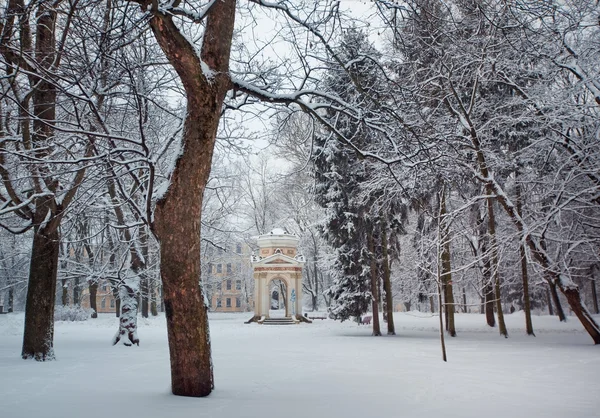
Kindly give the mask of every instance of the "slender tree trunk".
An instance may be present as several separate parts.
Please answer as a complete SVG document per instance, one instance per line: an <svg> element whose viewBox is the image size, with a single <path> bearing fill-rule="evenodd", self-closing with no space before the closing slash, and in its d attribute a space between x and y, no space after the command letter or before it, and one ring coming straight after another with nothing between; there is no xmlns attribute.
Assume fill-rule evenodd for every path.
<svg viewBox="0 0 600 418"><path fill-rule="evenodd" d="M95 318L94 319L98 317L97 306L97 299L98 283L95 281L89 281L88 287L89 293L89 299L90 307L93 311L91 317L91 318Z"/></svg>
<svg viewBox="0 0 600 418"><path fill-rule="evenodd" d="M387 232L387 224L384 217L382 215L381 220L382 246L383 262L383 284L385 295L385 304L387 316L387 335L395 335L395 329L393 313L393 298L391 286L391 280L388 245Z"/></svg>
<svg viewBox="0 0 600 418"><path fill-rule="evenodd" d="M14 287L10 287L8 291L8 313L10 313L14 312Z"/></svg>
<svg viewBox="0 0 600 418"><path fill-rule="evenodd" d="M149 318L149 287L148 278L146 274L142 274L140 277L140 285L141 307L141 313L143 318Z"/></svg>
<svg viewBox="0 0 600 418"><path fill-rule="evenodd" d="M317 261L316 256L313 260L313 264L314 286L314 292L312 295L312 303L313 311L318 311L319 307L318 301L319 293L319 279ZM316 255L316 251L315 249L315 253Z"/></svg>
<svg viewBox="0 0 600 418"><path fill-rule="evenodd" d="M156 291L155 280L151 280L150 283L150 312L152 316L158 316L157 302L156 297Z"/></svg>
<svg viewBox="0 0 600 418"><path fill-rule="evenodd" d="M491 197L486 199L488 215L488 231L490 238L491 261L492 275L492 281L494 285L499 329L500 334L507 338L508 334L504 319L504 316L502 308L502 304L500 284L499 265L497 242L496 238L495 229L496 224L495 219L493 201ZM492 194L492 190L488 187L486 190L489 196Z"/></svg>
<svg viewBox="0 0 600 418"><path fill-rule="evenodd" d="M73 281L73 306L80 306L81 304L81 294L80 279L76 277Z"/></svg>
<svg viewBox="0 0 600 418"><path fill-rule="evenodd" d="M523 287L523 302L526 324L526 331L527 335L535 336L533 329L531 313L531 305L529 292L528 273L525 245L521 240L519 246L521 267L521 271ZM521 186L518 180L518 173L516 173L516 203L518 215L522 217L522 201Z"/></svg>
<svg viewBox="0 0 600 418"><path fill-rule="evenodd" d="M379 293L377 272L374 248L373 228L369 227L367 234L369 253L370 251L370 261L371 283L371 290L373 297L372 303L373 319L373 329L372 336L381 336L381 333L379 319L379 314L378 299L377 297Z"/></svg>
<svg viewBox="0 0 600 418"><path fill-rule="evenodd" d="M67 280L62 278L61 283L61 304L64 306L68 306L69 302L68 297L68 287Z"/></svg>
<svg viewBox="0 0 600 418"><path fill-rule="evenodd" d="M144 272L145 273L140 274L140 285L141 307L142 318L149 318L149 308L150 288L148 275ZM141 227L139 231L139 238L142 255L144 259L144 267L146 266L146 262L149 256L148 251L148 235L145 227Z"/></svg>
<svg viewBox="0 0 600 418"><path fill-rule="evenodd" d="M432 296L431 295L429 299L430 305L430 311L431 313L435 313L435 306L434 297Z"/></svg>
<svg viewBox="0 0 600 418"><path fill-rule="evenodd" d="M441 271L442 289L444 293L444 303L445 301L444 311L446 320L445 325L447 331L451 337L456 337L455 320L455 310L451 270L450 235L450 226L447 218L446 197L446 189L444 185L441 192L440 201L440 219L441 237L442 241L441 246Z"/></svg>
<svg viewBox="0 0 600 418"><path fill-rule="evenodd" d="M554 316L554 312L553 308L552 301L550 293L550 286L548 286L546 290L547 302L549 314L550 316Z"/></svg>
<svg viewBox="0 0 600 418"><path fill-rule="evenodd" d="M118 319L120 317L121 309L121 300L119 296L119 291L117 287L111 284L111 291L115 300L115 315Z"/></svg>
<svg viewBox="0 0 600 418"><path fill-rule="evenodd" d="M60 245L58 229L50 224L45 227L36 228L33 240L26 305L24 334L22 352L22 359L28 359L32 358L39 361L53 360L55 357L53 347L54 323L54 310Z"/></svg>
<svg viewBox="0 0 600 418"><path fill-rule="evenodd" d="M466 290L463 286L462 291L462 293L463 313L467 313L468 311L466 294Z"/></svg>
<svg viewBox="0 0 600 418"><path fill-rule="evenodd" d="M567 319L561 304L559 296L557 291L557 287L555 282L549 282L549 287L553 302L556 309L556 313L558 317L561 322L566 322Z"/></svg>
<svg viewBox="0 0 600 418"><path fill-rule="evenodd" d="M598 301L595 278L594 280L594 278L590 281L591 287L592 297L593 301L594 313L598 315L600 312Z"/></svg>
<svg viewBox="0 0 600 418"><path fill-rule="evenodd" d="M224 98L229 86L229 59L234 26L236 0L222 0L213 4L206 19L203 43L199 54L174 23L172 16L153 9L150 25L159 44L181 79L187 97L187 110L182 137L181 149L167 192L157 201L154 219L153 230L161 246L161 275L163 287L171 365L172 391L175 395L202 397L209 395L214 387L207 310L199 288L200 266L200 229L203 194L209 177L216 135ZM204 65L212 71L212 77L204 72Z"/></svg>

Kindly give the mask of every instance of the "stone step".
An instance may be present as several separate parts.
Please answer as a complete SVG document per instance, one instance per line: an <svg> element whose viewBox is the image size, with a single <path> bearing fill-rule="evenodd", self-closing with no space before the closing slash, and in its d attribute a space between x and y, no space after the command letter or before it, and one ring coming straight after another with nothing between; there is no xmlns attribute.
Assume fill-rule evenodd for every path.
<svg viewBox="0 0 600 418"><path fill-rule="evenodd" d="M267 318L269 319L265 319L262 323L268 325L293 325L296 323L290 318Z"/></svg>

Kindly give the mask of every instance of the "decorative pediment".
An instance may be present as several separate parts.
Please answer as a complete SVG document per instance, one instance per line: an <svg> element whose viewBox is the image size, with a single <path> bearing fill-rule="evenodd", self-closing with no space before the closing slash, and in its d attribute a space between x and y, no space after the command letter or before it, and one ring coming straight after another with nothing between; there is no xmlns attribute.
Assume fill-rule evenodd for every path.
<svg viewBox="0 0 600 418"><path fill-rule="evenodd" d="M270 260L264 263L265 264L293 264L289 261L283 259L279 257L272 260Z"/></svg>

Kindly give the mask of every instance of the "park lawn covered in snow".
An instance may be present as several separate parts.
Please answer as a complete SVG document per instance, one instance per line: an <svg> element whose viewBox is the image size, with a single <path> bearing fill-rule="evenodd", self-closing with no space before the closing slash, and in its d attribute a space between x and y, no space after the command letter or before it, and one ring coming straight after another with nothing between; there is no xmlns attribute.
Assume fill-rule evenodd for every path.
<svg viewBox="0 0 600 418"><path fill-rule="evenodd" d="M55 349L58 361L43 363L20 360L23 314L0 315L0 411L3 418L162 417L234 417L339 418L364 417L597 417L600 413L600 347L595 346L574 317L561 324L555 317L533 317L537 338L524 336L524 317L518 313L506 316L510 339L501 338L495 329L486 327L484 315L457 314L458 338L447 339L448 363L442 362L437 328L438 318L414 312L396 314L397 336L370 337L370 327L327 320L293 326L272 326L242 323L252 314L210 314L210 321L216 389L208 398L183 398L170 395L169 360L164 316L139 321L140 347L111 346L110 341L117 329L117 319L107 315L85 322L56 324Z"/></svg>

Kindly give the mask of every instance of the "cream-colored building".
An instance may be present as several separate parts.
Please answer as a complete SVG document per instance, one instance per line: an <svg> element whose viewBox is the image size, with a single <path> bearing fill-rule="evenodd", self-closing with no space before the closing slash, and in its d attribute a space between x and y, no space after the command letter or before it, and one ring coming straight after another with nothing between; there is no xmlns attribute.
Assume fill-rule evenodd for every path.
<svg viewBox="0 0 600 418"><path fill-rule="evenodd" d="M285 317L296 317L302 315L302 270L305 258L297 253L299 237L287 233L281 229L275 229L269 233L259 236L257 240L260 254L252 256L252 265L254 273L254 306L255 318L269 318L272 300L270 285L274 280L279 280L285 284Z"/></svg>

